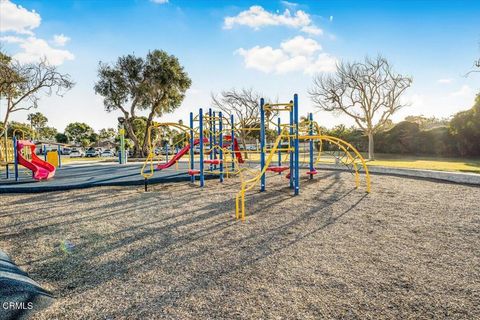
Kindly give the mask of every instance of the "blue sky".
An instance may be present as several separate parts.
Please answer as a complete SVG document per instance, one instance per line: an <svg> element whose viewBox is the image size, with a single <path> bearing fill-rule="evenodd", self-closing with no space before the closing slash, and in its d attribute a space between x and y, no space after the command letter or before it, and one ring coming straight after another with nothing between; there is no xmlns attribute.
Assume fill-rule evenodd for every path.
<svg viewBox="0 0 480 320"><path fill-rule="evenodd" d="M471 106L475 93L480 90L480 74L462 77L480 56L480 1L240 1L114 0L44 1L0 0L0 42L4 50L21 60L33 60L44 54L64 72L70 73L77 86L63 97L43 97L39 108L50 120L50 124L61 130L70 122L79 121L88 123L96 129L115 126L118 113L109 114L103 111L102 99L93 92L98 61L113 62L118 56L131 53L144 56L151 49L162 49L178 57L194 82L182 106L172 114L164 116L163 120L187 119L189 111L209 106L211 92L232 88L252 87L266 96L288 101L295 92L300 95L301 113L316 111L315 119L328 128L339 123L353 124L351 120L315 110L307 95L315 73L331 71L336 61L361 59L366 55L383 54L394 66L396 71L413 76L414 83L403 98L412 105L398 113L393 120L398 121L411 114L445 117ZM17 113L12 119L22 121L26 119L26 113ZM2 117L5 108L2 104L0 111Z"/></svg>

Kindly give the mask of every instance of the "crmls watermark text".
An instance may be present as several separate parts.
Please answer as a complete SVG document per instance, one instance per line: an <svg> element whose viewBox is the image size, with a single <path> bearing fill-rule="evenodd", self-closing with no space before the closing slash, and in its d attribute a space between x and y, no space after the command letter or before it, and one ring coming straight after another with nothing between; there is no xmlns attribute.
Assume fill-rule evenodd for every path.
<svg viewBox="0 0 480 320"><path fill-rule="evenodd" d="M2 304L2 308L5 310L29 310L33 309L33 302L3 302Z"/></svg>

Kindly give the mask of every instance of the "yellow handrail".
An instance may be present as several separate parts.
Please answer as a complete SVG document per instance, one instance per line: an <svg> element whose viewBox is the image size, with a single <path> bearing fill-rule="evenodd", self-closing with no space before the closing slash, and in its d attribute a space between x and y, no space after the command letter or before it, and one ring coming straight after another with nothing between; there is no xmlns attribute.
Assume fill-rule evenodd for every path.
<svg viewBox="0 0 480 320"><path fill-rule="evenodd" d="M274 146L271 150L265 162L265 165L257 176L249 180L242 182L241 186L241 190L237 193L236 200L236 219L239 219L241 215L242 222L245 221L245 193L253 188L258 182L262 176L266 171L274 155L276 154L278 146L283 138L285 138L287 131L285 128L276 139L274 143ZM240 208L240 198L241 200L241 211ZM250 184L250 186L246 185Z"/></svg>
<svg viewBox="0 0 480 320"><path fill-rule="evenodd" d="M356 156L360 161L365 171L366 182L367 186L367 192L370 193L371 191L371 183L369 171L365 161L363 157L356 148L355 148L349 143L339 138L331 136L321 135L307 135L303 136L299 136L299 139L313 139L326 141L334 143L338 146L346 153L349 158L353 159L353 163L356 170L357 170L356 165L353 158L347 149L347 148L354 152Z"/></svg>

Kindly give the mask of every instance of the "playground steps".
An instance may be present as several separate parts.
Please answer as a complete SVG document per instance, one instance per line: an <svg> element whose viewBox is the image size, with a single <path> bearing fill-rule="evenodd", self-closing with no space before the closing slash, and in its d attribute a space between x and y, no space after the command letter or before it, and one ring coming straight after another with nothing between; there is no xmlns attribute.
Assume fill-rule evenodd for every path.
<svg viewBox="0 0 480 320"><path fill-rule="evenodd" d="M190 169L187 171L188 175L192 176L200 174L200 170L194 170Z"/></svg>
<svg viewBox="0 0 480 320"><path fill-rule="evenodd" d="M291 168L288 166L270 166L265 170L268 171L280 173L284 171L288 170Z"/></svg>
<svg viewBox="0 0 480 320"><path fill-rule="evenodd" d="M218 159L206 159L208 160L204 160L204 163L208 164L219 165L221 162L222 164L222 160Z"/></svg>

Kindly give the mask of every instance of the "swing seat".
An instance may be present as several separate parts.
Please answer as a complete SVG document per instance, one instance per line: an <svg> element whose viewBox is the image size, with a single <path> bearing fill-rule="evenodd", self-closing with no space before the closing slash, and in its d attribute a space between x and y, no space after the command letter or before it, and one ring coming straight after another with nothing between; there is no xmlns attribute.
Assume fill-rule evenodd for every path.
<svg viewBox="0 0 480 320"><path fill-rule="evenodd" d="M307 171L306 174L309 175L314 175L318 173L319 172L315 169L311 170L313 171Z"/></svg>
<svg viewBox="0 0 480 320"><path fill-rule="evenodd" d="M200 174L200 170L194 170L190 169L187 171L188 175L192 176Z"/></svg>
<svg viewBox="0 0 480 320"><path fill-rule="evenodd" d="M206 159L208 160L204 160L204 163L208 164L219 165L222 161L219 159Z"/></svg>
<svg viewBox="0 0 480 320"><path fill-rule="evenodd" d="M268 167L266 171L268 171L280 173L282 172L290 169L290 167L286 166L270 166L272 167Z"/></svg>

